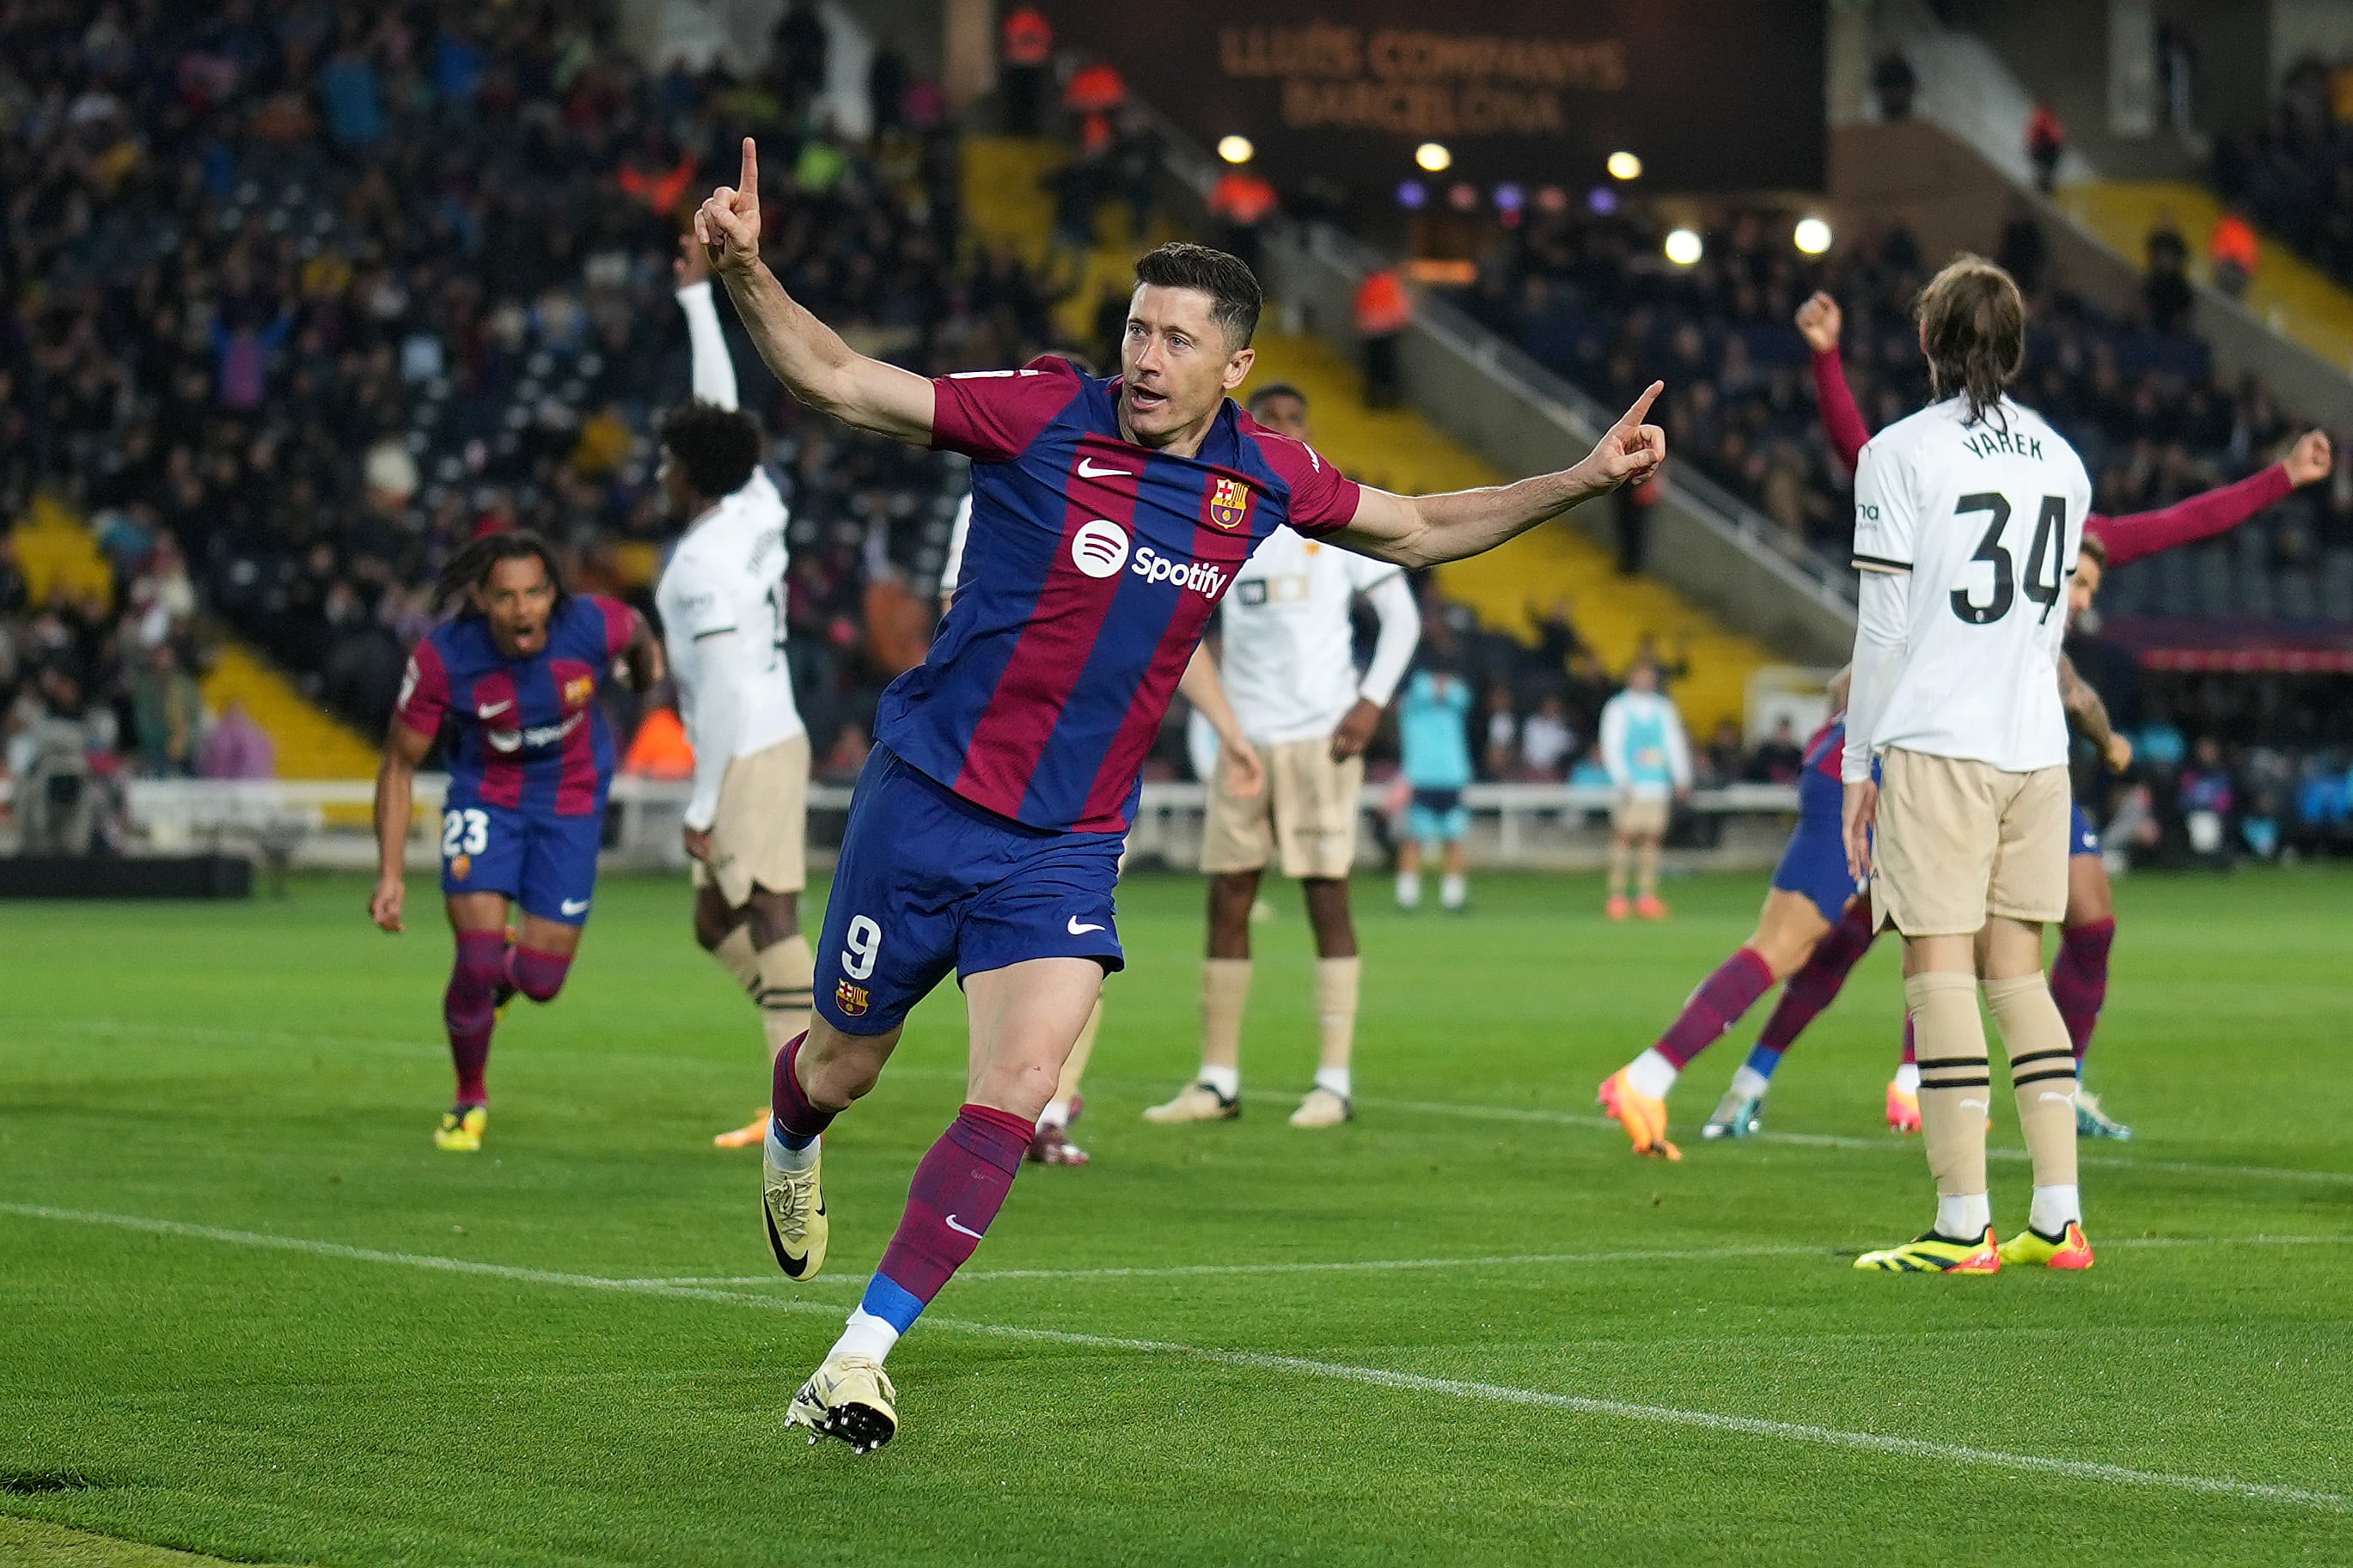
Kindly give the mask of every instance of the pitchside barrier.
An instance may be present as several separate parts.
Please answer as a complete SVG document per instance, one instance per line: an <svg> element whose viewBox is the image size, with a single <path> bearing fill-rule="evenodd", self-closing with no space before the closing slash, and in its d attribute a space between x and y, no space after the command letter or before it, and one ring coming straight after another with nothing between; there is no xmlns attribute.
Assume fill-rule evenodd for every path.
<svg viewBox="0 0 2353 1568"><path fill-rule="evenodd" d="M132 853L155 856L224 853L254 858L272 875L289 868L372 869L376 856L369 816L373 781L244 781L142 780L128 786L128 838ZM1472 819L1467 849L1474 867L1569 870L1599 867L1608 853L1609 789L1553 784L1487 784L1463 792ZM1757 869L1774 862L1797 808L1795 789L1784 785L1736 784L1697 792L1678 813L1669 842L1669 865L1684 869ZM680 829L689 787L684 783L625 777L616 780L607 827L605 865L610 869L681 870L685 866ZM1129 844L1134 862L1183 868L1198 864L1207 791L1195 782L1146 783ZM1366 788L1358 864L1368 868L1387 864L1401 803L1393 784L1371 784ZM444 777L420 773L407 857L412 870L427 871L438 864ZM846 784L815 784L808 792L812 861L828 866L842 830L850 795Z"/></svg>

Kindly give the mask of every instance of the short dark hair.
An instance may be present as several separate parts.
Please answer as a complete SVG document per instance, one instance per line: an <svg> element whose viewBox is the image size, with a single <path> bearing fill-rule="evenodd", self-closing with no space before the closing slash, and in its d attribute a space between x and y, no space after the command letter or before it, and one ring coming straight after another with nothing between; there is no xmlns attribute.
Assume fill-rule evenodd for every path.
<svg viewBox="0 0 2353 1568"><path fill-rule="evenodd" d="M1139 285L1198 290L1212 298L1212 317L1225 332L1230 351L1250 345L1263 306L1263 290L1249 267L1234 255L1194 243L1171 242L1145 254L1134 266Z"/></svg>
<svg viewBox="0 0 2353 1568"><path fill-rule="evenodd" d="M1984 418L2021 370L2025 355L2025 303L2014 280L2003 268L1977 255L1963 253L1945 268L1921 290L1916 307L1924 347L1930 363L1932 385L1940 397L1963 396L1969 424Z"/></svg>
<svg viewBox="0 0 2353 1568"><path fill-rule="evenodd" d="M683 468L687 480L697 493L714 500L733 493L749 481L761 456L761 438L757 426L748 415L696 398L672 409L662 419L658 436L662 448Z"/></svg>
<svg viewBox="0 0 2353 1568"><path fill-rule="evenodd" d="M2092 561L2105 571L2109 562L2109 551L2105 540L2098 535L2086 531L2081 541L2079 552L2082 557Z"/></svg>
<svg viewBox="0 0 2353 1568"><path fill-rule="evenodd" d="M436 614L456 603L461 618L478 614L467 597L470 591L486 586L495 564L507 560L537 559L542 564L560 608L570 596L554 552L543 536L528 530L502 530L478 536L452 554L438 574L430 601Z"/></svg>
<svg viewBox="0 0 2353 1568"><path fill-rule="evenodd" d="M1305 407L1309 401L1305 393L1293 384L1286 382L1278 381L1263 384L1250 393L1245 406L1253 413L1265 402L1275 397L1288 397L1297 400Z"/></svg>

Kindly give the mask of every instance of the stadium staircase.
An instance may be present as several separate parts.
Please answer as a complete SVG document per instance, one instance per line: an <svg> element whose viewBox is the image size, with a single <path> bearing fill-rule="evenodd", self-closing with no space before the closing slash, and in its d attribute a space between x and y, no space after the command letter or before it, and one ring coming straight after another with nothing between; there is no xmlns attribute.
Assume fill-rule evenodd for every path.
<svg viewBox="0 0 2353 1568"><path fill-rule="evenodd" d="M1620 578L1609 555L1575 528L1542 528L1493 552L1438 569L1440 594L1471 607L1486 625L1526 638L1538 614L1565 604L1577 630L1613 672L1625 668L1646 634L1671 658L1688 657L1690 673L1676 684L1677 701L1696 742L1725 718L1742 721L1750 674L1776 659L1759 642L1728 631L1704 611L1653 577ZM1408 492L1431 492L1498 483L1505 478L1413 411L1376 412L1364 405L1357 371L1314 337L1270 329L1259 332L1253 382L1283 381L1300 386L1314 407L1315 443L1349 474L1381 488ZM1068 154L1060 143L975 136L965 142L965 209L977 233L990 245L1011 246L1034 263L1043 259L1053 215L1043 179ZM1103 289L1129 288L1137 242L1128 234L1126 210L1107 202L1077 287L1060 307L1060 323L1071 337L1083 341Z"/></svg>
<svg viewBox="0 0 2353 1568"><path fill-rule="evenodd" d="M216 648L213 668L201 682L206 706L216 714L232 700L242 700L251 719L272 737L280 778L308 780L339 780L372 777L378 763L375 748L305 697L283 675L239 642L226 639ZM91 531L70 510L48 496L37 497L12 534L31 603L41 604L59 586L77 597L95 596L111 604L115 589L113 572Z"/></svg>
<svg viewBox="0 0 2353 1568"><path fill-rule="evenodd" d="M2169 217L2191 251L2190 274L2200 284L2213 281L2203 242L2224 210L2215 193L2201 184L2172 180L2094 180L2061 187L2055 198L2063 209L2136 268L2144 263L2147 237L2162 217ZM2341 369L2353 367L2353 295L2277 237L2260 229L2260 267L2242 301L2270 326Z"/></svg>

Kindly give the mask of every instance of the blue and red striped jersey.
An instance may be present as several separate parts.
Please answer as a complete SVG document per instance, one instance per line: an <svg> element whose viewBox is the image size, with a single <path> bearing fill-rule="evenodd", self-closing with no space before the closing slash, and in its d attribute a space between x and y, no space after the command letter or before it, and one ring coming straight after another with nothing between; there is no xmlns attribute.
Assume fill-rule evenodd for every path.
<svg viewBox="0 0 2353 1568"><path fill-rule="evenodd" d="M1124 441L1115 417L1119 381L1086 377L1061 358L1044 357L1019 370L967 374L937 380L933 445L973 458L973 514L955 596L923 665L899 677L881 698L876 737L908 763L983 808L1041 829L1118 833L1129 826L1142 769L1184 669L1219 602L1257 544L1281 525L1317 537L1345 528L1355 517L1359 489L1304 444L1262 428L1228 399L1196 458L1176 457Z"/></svg>
<svg viewBox="0 0 2353 1568"><path fill-rule="evenodd" d="M602 811L615 764L614 741L596 696L615 657L631 643L638 621L635 610L600 595L568 598L551 619L545 647L533 658L515 659L501 654L484 618L468 614L438 626L413 649L395 713L399 723L420 734L438 735L446 721L454 731L445 747L450 805L490 805L569 816Z"/></svg>
<svg viewBox="0 0 2353 1568"><path fill-rule="evenodd" d="M1804 767L1810 773L1818 772L1835 781L1841 780L1841 764L1845 738L1844 713L1841 712L1825 722L1807 742L1803 755Z"/></svg>

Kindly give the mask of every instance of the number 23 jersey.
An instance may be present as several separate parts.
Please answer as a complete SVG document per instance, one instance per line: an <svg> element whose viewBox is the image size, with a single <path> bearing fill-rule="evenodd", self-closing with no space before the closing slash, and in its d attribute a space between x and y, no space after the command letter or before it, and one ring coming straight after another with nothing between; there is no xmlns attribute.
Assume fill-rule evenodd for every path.
<svg viewBox="0 0 2353 1568"><path fill-rule="evenodd" d="M786 505L765 470L756 469L747 484L723 499L682 535L657 585L655 601L689 738L698 751L715 746L728 758L751 754L804 732L786 657ZM737 694L738 722L733 735L707 736L696 712L701 697L723 681Z"/></svg>
<svg viewBox="0 0 2353 1568"><path fill-rule="evenodd" d="M2067 597L2092 495L2088 475L2076 452L2037 415L2007 398L1972 423L1964 400L1953 397L1898 421L1865 445L1857 468L1853 564L1863 572L1906 574L1905 640L1901 666L1869 740L1874 752L1892 746L1931 755L1981 762L2004 772L2025 773L2066 763L2069 739L2054 669L2068 616Z"/></svg>

